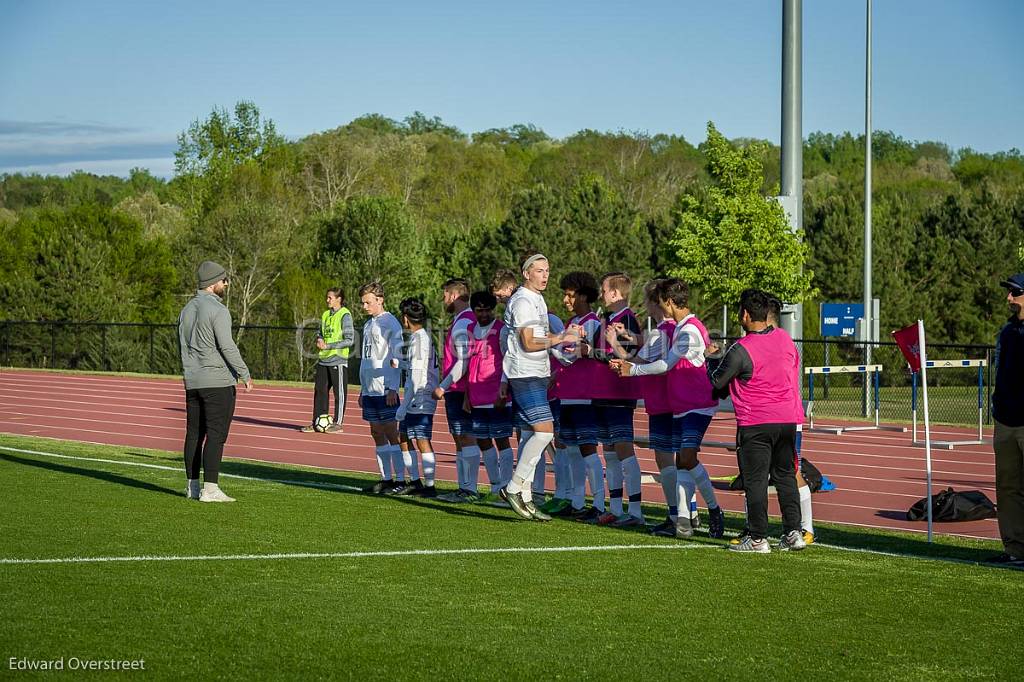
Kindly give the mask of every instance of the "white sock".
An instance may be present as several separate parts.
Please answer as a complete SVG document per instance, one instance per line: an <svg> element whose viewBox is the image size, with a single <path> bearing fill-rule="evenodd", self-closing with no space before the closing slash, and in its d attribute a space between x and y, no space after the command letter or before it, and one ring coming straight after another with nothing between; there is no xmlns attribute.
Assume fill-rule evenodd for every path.
<svg viewBox="0 0 1024 682"><path fill-rule="evenodd" d="M420 478L417 453L416 449L410 445L408 450L403 451L403 462L405 467L409 474L410 482Z"/></svg>
<svg viewBox="0 0 1024 682"><path fill-rule="evenodd" d="M403 454L399 445L395 444L390 446L390 453L393 469L395 473L395 479L398 481L405 481L405 471Z"/></svg>
<svg viewBox="0 0 1024 682"><path fill-rule="evenodd" d="M593 499L593 506L600 511L604 512L606 508L605 501L605 486L603 466L599 455L596 452L583 458L586 468L586 475L591 487L591 492Z"/></svg>
<svg viewBox="0 0 1024 682"><path fill-rule="evenodd" d="M512 479L508 487L509 493L521 493L526 501L532 500L531 491L527 484L533 480L534 471L546 447L553 439L553 434L546 432L532 432L525 441L522 448L520 460L513 474Z"/></svg>
<svg viewBox="0 0 1024 682"><path fill-rule="evenodd" d="M466 480L465 463L462 456L462 448L456 444L455 462L457 477L457 482L459 489L464 489L466 484Z"/></svg>
<svg viewBox="0 0 1024 682"><path fill-rule="evenodd" d="M668 509L669 520L676 521L678 515L679 493L677 486L677 471L675 465L670 465L660 470L660 480Z"/></svg>
<svg viewBox="0 0 1024 682"><path fill-rule="evenodd" d="M800 486L799 491L801 514L801 529L812 534L814 533L813 521L811 491L809 486Z"/></svg>
<svg viewBox="0 0 1024 682"><path fill-rule="evenodd" d="M463 447L460 457L464 461L465 479L465 489L476 493L478 489L480 463L481 455L480 448L475 445Z"/></svg>
<svg viewBox="0 0 1024 682"><path fill-rule="evenodd" d="M585 502L586 482L586 465L578 447L572 446L567 449L568 457L572 475L572 484L571 495L572 505L574 509L579 510L583 508Z"/></svg>
<svg viewBox="0 0 1024 682"><path fill-rule="evenodd" d="M612 453L605 453L605 474L607 481L607 485L609 492L609 505L611 513L616 516L623 515L622 497L623 479L623 470L621 461Z"/></svg>
<svg viewBox="0 0 1024 682"><path fill-rule="evenodd" d="M702 463L698 463L694 468L689 471L694 480L697 487L708 509L713 509L718 507L717 499L715 493L713 485L707 472Z"/></svg>
<svg viewBox="0 0 1024 682"><path fill-rule="evenodd" d="M547 466L547 460L550 452L550 448L545 448L534 470L534 476L532 480L531 488L533 497L543 500L545 493Z"/></svg>
<svg viewBox="0 0 1024 682"><path fill-rule="evenodd" d="M423 472L424 484L429 487L434 485L435 481L435 454L431 451L426 451L421 453L421 457L423 466Z"/></svg>
<svg viewBox="0 0 1024 682"><path fill-rule="evenodd" d="M388 480L392 479L392 463L390 453L390 445L380 445L375 447L376 456L380 473L383 480Z"/></svg>
<svg viewBox="0 0 1024 682"><path fill-rule="evenodd" d="M568 449L564 447L555 448L554 464L555 472L555 497L559 499L570 499L572 494L572 473L569 461Z"/></svg>
<svg viewBox="0 0 1024 682"><path fill-rule="evenodd" d="M695 496L695 482L692 476L687 469L677 469L677 494L680 505L685 505L686 510L685 515L691 518L693 510L690 505L696 503L692 501Z"/></svg>
<svg viewBox="0 0 1024 682"><path fill-rule="evenodd" d="M501 486L501 481L500 472L498 464L498 454L496 448L492 446L482 452L485 469L486 469L492 493L497 493Z"/></svg>
<svg viewBox="0 0 1024 682"><path fill-rule="evenodd" d="M498 455L499 475L501 486L506 486L510 483L513 473L513 451L510 447L499 451Z"/></svg>
<svg viewBox="0 0 1024 682"><path fill-rule="evenodd" d="M642 475L639 463L635 455L628 458L622 462L623 471L625 483L625 491L628 498L628 511L629 515L637 518L643 518L641 506L641 479Z"/></svg>

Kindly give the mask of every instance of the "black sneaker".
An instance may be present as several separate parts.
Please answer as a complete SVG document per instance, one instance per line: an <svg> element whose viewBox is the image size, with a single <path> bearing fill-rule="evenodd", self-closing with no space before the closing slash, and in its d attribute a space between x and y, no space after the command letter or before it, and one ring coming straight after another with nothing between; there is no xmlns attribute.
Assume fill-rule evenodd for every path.
<svg viewBox="0 0 1024 682"><path fill-rule="evenodd" d="M710 538L720 539L724 537L724 513L720 506L713 509L709 509L709 526L708 530Z"/></svg>
<svg viewBox="0 0 1024 682"><path fill-rule="evenodd" d="M398 492L392 492L392 494L406 496L412 496L419 495L424 488L422 481L419 478L410 483L406 484L402 490Z"/></svg>
<svg viewBox="0 0 1024 682"><path fill-rule="evenodd" d="M418 491L412 494L425 498L436 498L438 494L434 485L427 486L425 485Z"/></svg>
<svg viewBox="0 0 1024 682"><path fill-rule="evenodd" d="M573 515L574 520L584 523L591 524L596 524L598 519L602 514L604 513L592 506L586 508L581 513Z"/></svg>
<svg viewBox="0 0 1024 682"><path fill-rule="evenodd" d="M985 563L1016 568L1024 568L1024 558L1017 557L1005 552L1001 554L990 558L985 561Z"/></svg>
<svg viewBox="0 0 1024 682"><path fill-rule="evenodd" d="M406 494L406 490L412 486L404 480L402 481L398 481L390 488L383 492L384 495L389 495L389 496Z"/></svg>
<svg viewBox="0 0 1024 682"><path fill-rule="evenodd" d="M394 486L395 482L391 479L387 479L378 481L371 486L364 488L364 492L377 495L382 494Z"/></svg>
<svg viewBox="0 0 1024 682"><path fill-rule="evenodd" d="M676 534L676 524L670 519L666 519L665 521L657 525L650 530L650 534L654 536L675 538Z"/></svg>

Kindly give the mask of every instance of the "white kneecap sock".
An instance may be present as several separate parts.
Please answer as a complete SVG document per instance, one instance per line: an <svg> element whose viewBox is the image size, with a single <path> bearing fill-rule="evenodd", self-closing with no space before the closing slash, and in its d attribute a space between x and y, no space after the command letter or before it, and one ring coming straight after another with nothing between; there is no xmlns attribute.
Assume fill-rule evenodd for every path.
<svg viewBox="0 0 1024 682"><path fill-rule="evenodd" d="M705 468L702 463L698 463L694 468L689 470L690 474L693 478L697 488L705 502L708 509L713 509L718 507L717 500L712 482Z"/></svg>
<svg viewBox="0 0 1024 682"><path fill-rule="evenodd" d="M405 481L405 474L404 459L402 451L399 445L395 444L390 446L390 454L393 468L395 475L395 480L400 481Z"/></svg>
<svg viewBox="0 0 1024 682"><path fill-rule="evenodd" d="M463 461L466 489L477 494L478 486L481 452L478 446L475 445L471 446L464 446L462 449L461 458Z"/></svg>
<svg viewBox="0 0 1024 682"><path fill-rule="evenodd" d="M499 475L499 480L502 487L506 486L510 483L513 473L514 468L513 463L514 454L512 448L507 448L499 451L498 455Z"/></svg>
<svg viewBox="0 0 1024 682"><path fill-rule="evenodd" d="M696 487L694 479L687 469L677 469L677 493L680 506L684 508L681 514L691 518L694 507L695 489Z"/></svg>
<svg viewBox="0 0 1024 682"><path fill-rule="evenodd" d="M435 481L435 454L431 451L426 451L421 453L421 457L423 466L423 474L424 484L429 487L434 485Z"/></svg>
<svg viewBox="0 0 1024 682"><path fill-rule="evenodd" d="M589 482L593 499L593 506L600 511L604 512L606 508L605 499L605 486L603 465L599 455L596 452L583 458L585 463L587 481Z"/></svg>
<svg viewBox="0 0 1024 682"><path fill-rule="evenodd" d="M800 486L799 493L801 513L801 529L812 534L814 531L813 525L812 502L810 486Z"/></svg>
<svg viewBox="0 0 1024 682"><path fill-rule="evenodd" d="M609 495L609 505L611 513L616 516L621 516L623 512L622 502L623 474L622 464L614 453L605 453L605 473Z"/></svg>
<svg viewBox="0 0 1024 682"><path fill-rule="evenodd" d="M456 444L455 463L457 478L457 482L459 489L464 489L466 480L465 463L462 456L462 448Z"/></svg>
<svg viewBox="0 0 1024 682"><path fill-rule="evenodd" d="M411 444L408 450L403 451L403 463L409 475L409 479L411 482L420 478L418 463L417 451Z"/></svg>
<svg viewBox="0 0 1024 682"><path fill-rule="evenodd" d="M532 499L531 491L528 485L533 479L536 466L541 459L545 448L553 439L553 434L549 432L524 432L524 436L529 433L522 447L520 460L513 474L512 479L508 487L509 493L521 493L525 501Z"/></svg>
<svg viewBox="0 0 1024 682"><path fill-rule="evenodd" d="M555 476L555 497L561 499L570 499L572 494L572 474L567 447L555 448L554 462Z"/></svg>
<svg viewBox="0 0 1024 682"><path fill-rule="evenodd" d="M660 470L660 481L668 508L669 517L672 521L676 520L678 515L679 495L679 491L677 487L677 471L675 465L671 465Z"/></svg>
<svg viewBox="0 0 1024 682"><path fill-rule="evenodd" d="M572 446L567 449L567 453L572 475L571 499L573 508L579 510L583 508L585 502L586 482L586 465L578 447Z"/></svg>
<svg viewBox="0 0 1024 682"><path fill-rule="evenodd" d="M392 462L390 452L390 445L379 445L375 447L375 452L381 477L384 481L392 479Z"/></svg>
<svg viewBox="0 0 1024 682"><path fill-rule="evenodd" d="M501 484L500 472L498 464L498 454L496 448L492 446L482 452L482 457L491 487L491 492L497 492Z"/></svg>
<svg viewBox="0 0 1024 682"><path fill-rule="evenodd" d="M628 515L638 518L643 518L640 495L642 491L641 484L642 475L639 463L635 455L622 461L623 472L625 484L625 491L628 498Z"/></svg>

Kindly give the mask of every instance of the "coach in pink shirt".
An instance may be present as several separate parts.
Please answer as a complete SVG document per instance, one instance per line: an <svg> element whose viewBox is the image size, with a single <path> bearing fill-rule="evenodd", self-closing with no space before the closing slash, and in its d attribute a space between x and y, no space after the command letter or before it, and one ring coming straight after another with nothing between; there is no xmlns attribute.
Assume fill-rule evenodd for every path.
<svg viewBox="0 0 1024 682"><path fill-rule="evenodd" d="M765 292L749 288L740 294L740 321L747 334L733 344L717 368L709 369L709 377L716 392L728 387L733 401L738 426L737 443L746 499L748 535L729 549L740 552L769 553L768 530L768 492L769 476L776 489L783 518L784 533L778 545L779 550L800 550L806 546L800 530L801 514L795 474L796 428L804 419L802 403L793 396L799 396L799 357L797 348L789 336L767 322L772 300Z"/></svg>

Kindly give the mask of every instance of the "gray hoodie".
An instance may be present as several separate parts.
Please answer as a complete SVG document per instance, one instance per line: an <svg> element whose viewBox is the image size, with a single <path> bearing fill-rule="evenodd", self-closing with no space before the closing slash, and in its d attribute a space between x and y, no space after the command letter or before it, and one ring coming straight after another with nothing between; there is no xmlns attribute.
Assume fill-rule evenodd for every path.
<svg viewBox="0 0 1024 682"><path fill-rule="evenodd" d="M178 322L178 337L186 389L215 388L233 386L240 378L244 383L250 379L250 374L231 335L231 317L229 311L221 302L219 297L200 289L182 310Z"/></svg>

